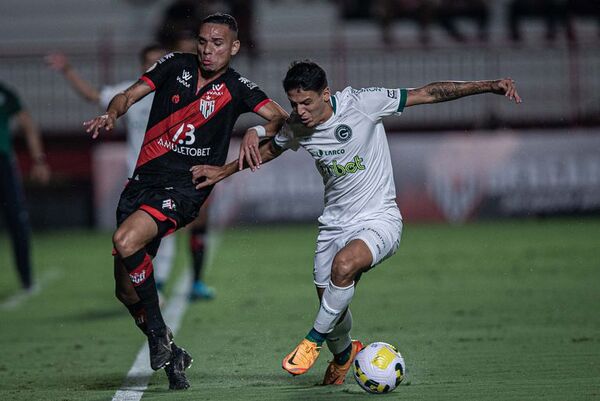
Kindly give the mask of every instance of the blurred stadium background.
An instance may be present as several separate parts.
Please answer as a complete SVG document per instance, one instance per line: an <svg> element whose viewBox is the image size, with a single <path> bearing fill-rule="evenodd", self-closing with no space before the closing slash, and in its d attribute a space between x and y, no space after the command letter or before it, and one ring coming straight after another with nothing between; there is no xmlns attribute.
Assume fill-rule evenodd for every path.
<svg viewBox="0 0 600 401"><path fill-rule="evenodd" d="M50 293L2 313L2 332L14 341L41 321L45 331L61 330L53 326L82 327L96 347L109 354L122 349L115 366L105 366L64 385L76 396L50 384L50 395L42 395L43 374L27 380L26 362L53 348L49 342L27 335L20 346L34 348L36 356L17 352L6 339L0 347L17 361L21 374L11 379L11 363L0 361L1 399L108 399L121 382L140 345L125 314L111 298L110 237L116 202L126 178L124 128L93 142L81 125L100 111L76 96L62 76L44 65L46 54L63 51L84 77L99 86L139 77L138 50L158 39L169 45L202 16L215 11L231 12L241 24L240 40L247 44L232 66L261 86L273 99L290 109L280 83L291 60L310 57L326 68L334 92L348 86L416 87L438 80L471 80L513 77L525 102L517 107L499 96L477 96L448 103L416 108L386 122L395 173L398 201L408 227L415 227L413 236L390 263L406 271L416 299L388 303L406 323L407 337L393 335L401 328L380 321L387 317L364 308L364 316L392 342L401 340L415 347L407 351L414 373L412 399L497 399L496 391L516 380L518 386L505 399L593 399L600 397L600 350L598 233L600 204L600 4L594 0L460 0L298 1L282 0L224 1L108 0L3 0L0 5L0 80L16 90L40 127L53 176L49 186L40 186L26 179L31 163L23 139L16 133L15 147L25 181L27 202L34 230L35 270L51 289ZM255 248L256 237L271 245L283 236L293 264L301 265L304 295L312 292L309 278L315 221L322 208L322 182L307 154L289 152L283 158L263 167L255 177L246 171L217 186L211 206L212 227L227 228L222 245L212 249L215 268L208 273L220 291L216 306L196 306L186 316L181 334L192 340L199 332L201 353L215 340L234 359L242 353L243 335L218 320L229 313L249 313L248 306L266 307L265 302L240 295L239 272L227 265L249 266L255 274L244 275L247 284L266 277L258 272L271 249ZM310 388L319 378L305 380L297 387L272 382L268 374L282 375L259 355L240 368L242 377L223 370L219 354L208 353L219 367L210 374L209 396L193 393L195 399L236 399L247 383L253 390L238 399L317 399ZM444 301L419 303L454 273L459 274L456 285L473 286L480 307L444 306ZM492 386L494 375L481 354L493 358L495 367L530 347L532 365L520 365L516 371L522 378L531 373L537 381L530 386L507 373ZM497 319L510 328L511 316L500 311L502 302L512 302L506 309L526 320L528 312L517 296L525 294L521 301L534 303L539 320L514 335L493 335ZM68 297L82 296L57 287L59 282L86 287L87 280L70 278L81 270L99 283L85 313L68 306ZM84 339L68 340L71 331L60 332L70 357L40 364L57 373L86 365L77 361L87 346ZM0 246L0 297L8 299L17 288L7 237L3 227ZM95 343L97 326L109 321L128 342L129 348L112 341ZM438 375L457 373L444 357L454 358L462 352L468 379L444 382ZM567 358L541 350L532 338L540 334L551 348L586 346ZM277 336L276 357L296 338L278 326L265 336ZM247 116L239 120L229 159L235 158L241 134L258 120ZM417 333L422 320L408 318L404 305L440 320ZM498 298L490 302L479 286L487 286L485 276L500 280ZM310 322L313 309L278 313L279 325L295 316ZM461 385L472 381L480 391L465 398ZM71 247L99 258L94 262L74 257ZM237 345L221 341L216 328L236 337ZM377 294L376 284L364 286L362 303L369 305L366 294ZM244 327L250 342L260 341L252 325ZM561 391L554 385L572 373L576 376ZM544 366L565 364L574 370L560 373ZM246 369L264 368L267 372L254 379ZM167 392L144 395L150 399L170 397ZM332 398L337 393L316 390L319 397ZM404 278L390 273L377 283ZM386 340L362 328L371 341ZM355 399L359 393L352 388L341 394ZM455 348L443 345L445 329ZM256 293L267 294L268 289L248 284ZM203 373L196 373L197 389L203 385ZM464 257L480 245L477 258ZM449 305L458 292L448 288ZM33 321L17 316L30 310ZM500 303L488 311L485 302ZM228 258L225 247L239 257ZM486 266L486 273L476 272L479 265ZM57 274L48 266L63 266ZM282 274L278 286L290 279ZM277 263L288 263L282 253ZM427 340L427 329L437 333ZM299 223L296 229L281 223ZM416 249L426 255L420 262ZM276 397L267 391L277 386ZM189 263L180 255L180 266ZM271 302L280 303L277 292ZM228 389L229 378L237 384Z"/></svg>

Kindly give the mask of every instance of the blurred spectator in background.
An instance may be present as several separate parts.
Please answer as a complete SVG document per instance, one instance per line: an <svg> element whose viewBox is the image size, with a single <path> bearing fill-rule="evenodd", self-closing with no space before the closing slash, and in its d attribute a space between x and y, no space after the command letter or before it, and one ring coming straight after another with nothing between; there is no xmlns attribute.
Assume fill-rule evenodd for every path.
<svg viewBox="0 0 600 401"><path fill-rule="evenodd" d="M478 38L483 41L488 40L489 9L486 0L376 0L373 11L381 26L383 42L388 45L394 42L391 32L391 26L395 18L406 18L413 19L419 24L419 41L423 44L430 44L430 25L435 22L440 24L453 40L463 42L468 39L459 29L456 24L457 19L467 19L472 20L477 24Z"/></svg>
<svg viewBox="0 0 600 401"><path fill-rule="evenodd" d="M467 40L464 34L456 27L456 19L468 19L473 21L477 25L478 39L482 41L487 41L489 34L488 28L489 22L489 9L485 0L439 0L436 9L437 19L440 24L454 40L463 42Z"/></svg>
<svg viewBox="0 0 600 401"><path fill-rule="evenodd" d="M433 22L434 14L434 2L431 0L376 0L374 3L374 14L380 25L383 43L389 46L395 42L392 33L392 24L396 18L410 18L415 20L419 26L419 41L423 44L428 44L430 40L429 26Z"/></svg>
<svg viewBox="0 0 600 401"><path fill-rule="evenodd" d="M522 40L521 23L522 18L532 18L543 19L545 26L545 39L552 42L556 39L559 25L564 24L565 14L565 6L566 2L563 0L513 0L508 5L507 22L509 33L509 38L514 42L519 42Z"/></svg>
<svg viewBox="0 0 600 401"><path fill-rule="evenodd" d="M29 291L33 284L30 249L30 227L28 213L25 207L25 201L20 176L12 146L10 127L10 120L14 117L24 134L32 162L31 175L32 179L45 185L50 181L50 170L47 164L39 131L29 112L24 108L17 94L0 82L0 206L4 213L12 243L17 270L22 288Z"/></svg>
<svg viewBox="0 0 600 401"><path fill-rule="evenodd" d="M175 0L165 9L162 20L156 34L156 39L168 49L191 53L196 51L196 34L199 23L206 16L218 12L225 12L235 17L238 22L239 35L247 39L242 44L241 50L251 57L255 57L258 50L254 34L254 0L226 0L222 1L200 0Z"/></svg>
<svg viewBox="0 0 600 401"><path fill-rule="evenodd" d="M574 43L577 39L577 34L574 22L575 18L588 18L595 19L597 24L597 34L600 39L600 1L596 0L568 0L566 6L566 30L568 39Z"/></svg>
<svg viewBox="0 0 600 401"><path fill-rule="evenodd" d="M178 49L181 45L187 50L190 42L185 40L186 36L195 38L198 26L204 15L207 11L209 1L203 0L175 0L164 10L162 20L156 33L156 40L168 49ZM184 50L177 50L180 51L189 52Z"/></svg>

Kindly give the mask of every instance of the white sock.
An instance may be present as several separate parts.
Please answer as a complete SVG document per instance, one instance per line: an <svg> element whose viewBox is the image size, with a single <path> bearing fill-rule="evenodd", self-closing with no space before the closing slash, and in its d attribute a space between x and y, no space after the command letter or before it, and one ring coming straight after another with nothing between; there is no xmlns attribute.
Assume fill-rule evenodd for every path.
<svg viewBox="0 0 600 401"><path fill-rule="evenodd" d="M157 254L153 260L154 273L156 282L165 283L169 276L172 267L175 254L175 235L170 235L163 238L159 247Z"/></svg>
<svg viewBox="0 0 600 401"><path fill-rule="evenodd" d="M348 309L345 315L342 320L338 321L334 328L332 332L328 334L326 339L327 345L332 354L336 355L340 353L346 349L351 343L350 331L353 323L352 316L350 309Z"/></svg>
<svg viewBox="0 0 600 401"><path fill-rule="evenodd" d="M330 281L322 296L321 305L315 320L314 329L321 333L331 333L342 312L347 308L353 298L354 290L354 281L349 287L337 287Z"/></svg>

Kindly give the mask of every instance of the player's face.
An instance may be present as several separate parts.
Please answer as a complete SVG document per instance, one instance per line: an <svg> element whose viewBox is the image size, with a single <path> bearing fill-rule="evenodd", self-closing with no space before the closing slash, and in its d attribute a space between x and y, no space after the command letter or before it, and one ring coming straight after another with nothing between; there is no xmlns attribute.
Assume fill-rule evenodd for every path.
<svg viewBox="0 0 600 401"><path fill-rule="evenodd" d="M156 62L163 56L166 54L163 50L153 50L148 52L145 55L144 62L142 66L142 71L144 72L146 71Z"/></svg>
<svg viewBox="0 0 600 401"><path fill-rule="evenodd" d="M201 71L209 73L216 73L228 67L231 59L239 51L240 43L236 38L236 34L226 25L222 24L206 23L201 26L199 30L197 51Z"/></svg>
<svg viewBox="0 0 600 401"><path fill-rule="evenodd" d="M327 88L320 92L312 91L313 90L306 91L299 88L287 91L287 95L293 110L300 117L302 124L309 128L325 122L331 116L333 111L330 105L330 90Z"/></svg>

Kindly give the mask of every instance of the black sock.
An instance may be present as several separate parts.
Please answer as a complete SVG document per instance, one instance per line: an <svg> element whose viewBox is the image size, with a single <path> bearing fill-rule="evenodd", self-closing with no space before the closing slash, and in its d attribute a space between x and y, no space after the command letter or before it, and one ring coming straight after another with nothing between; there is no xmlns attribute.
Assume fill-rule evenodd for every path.
<svg viewBox="0 0 600 401"><path fill-rule="evenodd" d="M190 238L190 246L192 255L193 273L193 282L196 282L202 279L202 271L204 264L205 240L206 228L204 227L191 229Z"/></svg>
<svg viewBox="0 0 600 401"><path fill-rule="evenodd" d="M136 325L146 336L148 333L146 318L146 312L144 306L141 301L139 301L132 305L126 305L129 312L134 319Z"/></svg>
<svg viewBox="0 0 600 401"><path fill-rule="evenodd" d="M153 273L153 267L151 258L144 249L141 249L130 256L121 259L129 275L129 277L140 300L141 306L145 310L147 330L152 331L166 328L159 306L159 300Z"/></svg>

